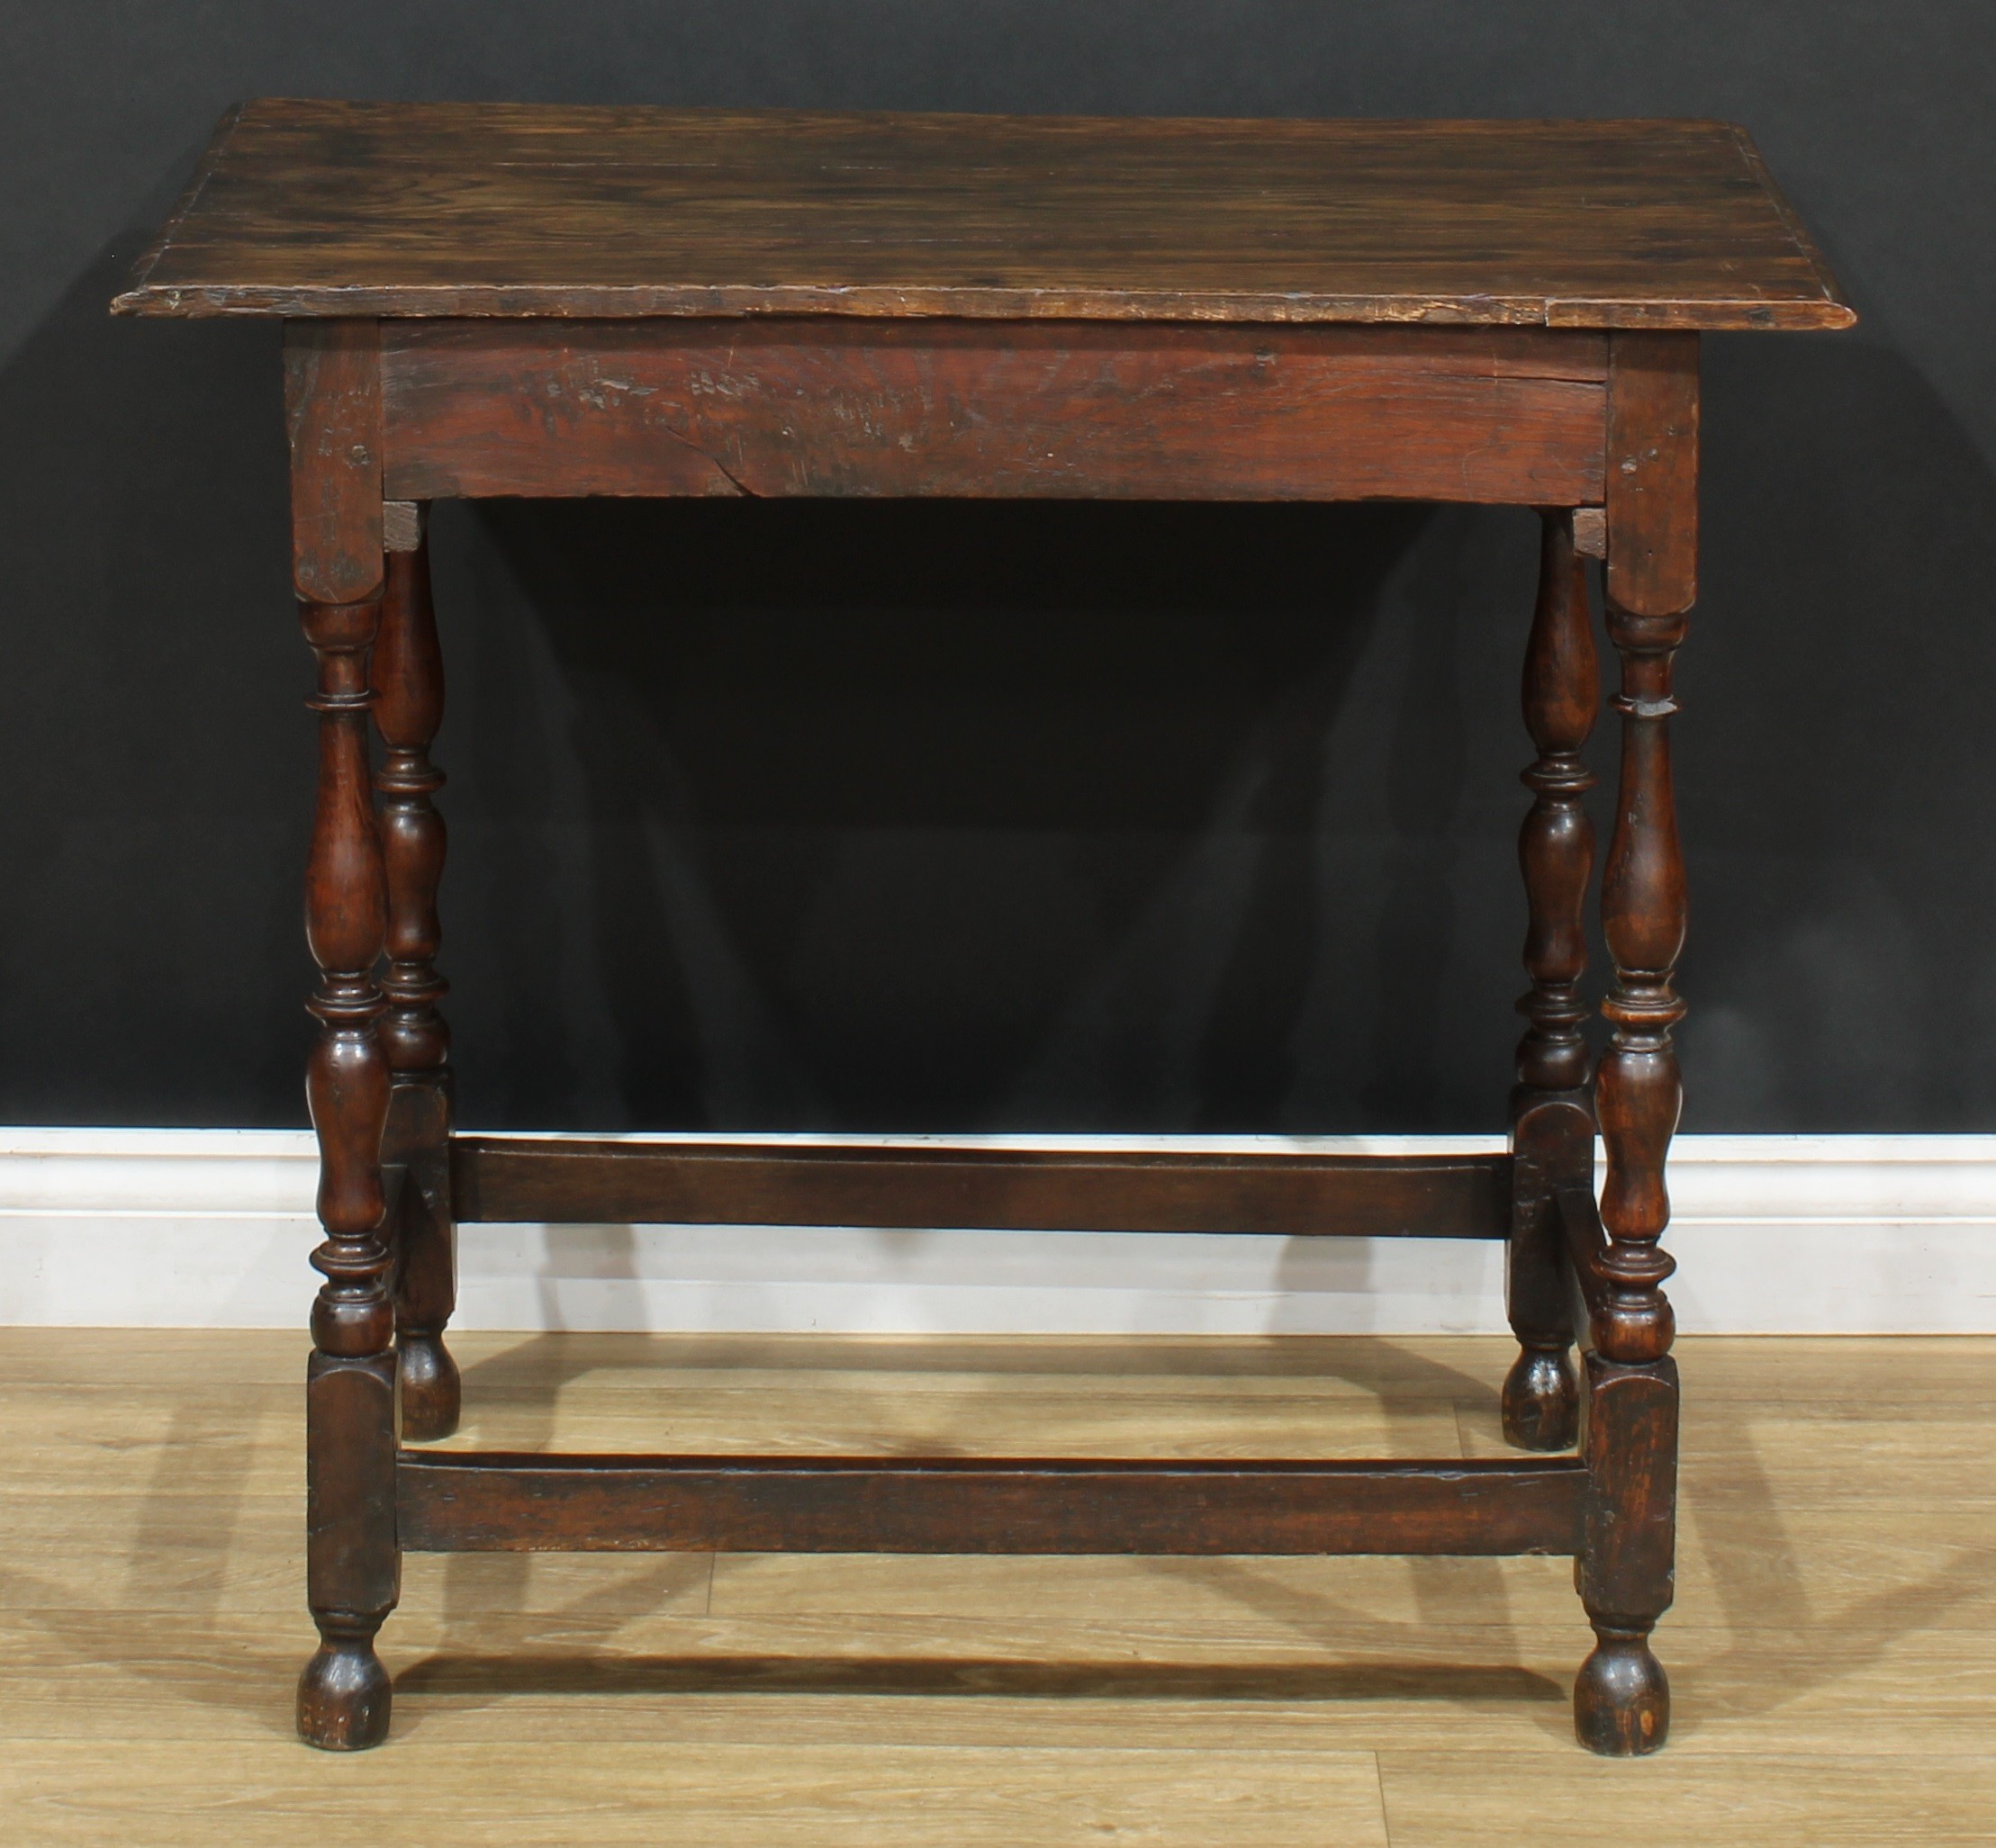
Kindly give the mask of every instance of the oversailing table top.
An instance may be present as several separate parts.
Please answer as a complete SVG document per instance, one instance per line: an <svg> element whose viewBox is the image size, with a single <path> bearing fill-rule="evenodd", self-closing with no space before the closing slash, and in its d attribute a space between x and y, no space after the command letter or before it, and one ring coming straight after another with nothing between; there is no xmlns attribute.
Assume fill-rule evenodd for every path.
<svg viewBox="0 0 1996 1848"><path fill-rule="evenodd" d="M178 206L115 309L162 315L629 317L783 313L1254 322L1390 322L1698 329L1837 328L1855 318L1743 130L1711 122L1415 122L1022 117L264 100L226 117Z"/></svg>

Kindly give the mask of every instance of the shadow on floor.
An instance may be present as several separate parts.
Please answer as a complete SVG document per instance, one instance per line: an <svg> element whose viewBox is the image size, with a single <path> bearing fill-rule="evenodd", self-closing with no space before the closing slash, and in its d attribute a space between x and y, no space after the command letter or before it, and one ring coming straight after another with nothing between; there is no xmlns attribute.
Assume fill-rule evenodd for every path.
<svg viewBox="0 0 1996 1848"><path fill-rule="evenodd" d="M1324 1663L1013 1661L971 1646L958 1659L736 1654L684 1657L619 1653L618 1635L682 1592L700 1593L683 1558L625 1561L614 1579L532 1620L574 1645L496 1654L488 1626L515 1610L492 1571L529 1560L463 1556L447 1585L442 1644L403 1667L398 1685L415 1698L397 1718L399 1735L420 1725L428 1698L495 1699L523 1692L803 1693L1154 1700L1515 1700L1549 1736L1567 1735L1563 1686L1515 1661L1522 1639L1503 1602L1504 1572L1493 1562L1423 1562L1439 1574L1488 1567L1489 1629L1469 1664L1414 1661L1427 1622L1389 1622L1341 1600L1273 1581L1251 1561L1199 1561L1205 1584L1297 1631L1299 1648L1323 1650ZM248 1492L254 1454L242 1397L181 1390L137 1502L108 1495L104 1518L124 1529L123 1561L85 1585L53 1564L75 1549L68 1529L37 1534L32 1505L15 1498L18 1542L0 1567L0 1617L48 1675L114 1668L140 1698L234 1713L260 1734L289 1734L292 1682L312 1644L303 1601L302 1538L290 1501ZM1704 1553L1715 1609L1682 1607L1659 1628L1658 1653L1675 1674L1675 1735L1772 1711L1862 1673L1913 1636L1944 1630L1989 1590L1996 1547L1966 1546L1833 1606L1811 1598L1781 1494L1751 1438L1754 1402L1699 1401L1693 1353L1691 1400L1711 1418L1736 1418L1722 1491L1694 1493L1685 1505L1686 1537ZM1294 1341L1252 1349L1155 1343L1101 1354L1100 1367L1170 1363L1188 1377L1328 1372L1376 1385L1382 1394L1486 1396L1474 1378L1386 1341ZM543 1336L467 1367L473 1399L528 1383L546 1392L554 1369L578 1378L601 1363L605 1342ZM1003 1344L968 1341L920 1356L893 1345L803 1341L812 1365L997 1367ZM276 1575L297 1583L296 1616L274 1623L266 1598L244 1609L231 1593ZM1676 1667L1676 1626L1725 1633L1717 1654ZM717 1367L745 1354L746 1344L720 1339L689 1346ZM1456 1577L1449 1594L1457 1606L1476 1588ZM383 1636L391 1663L398 1655L393 1618ZM1586 1644L1575 1607L1576 1663ZM1159 1560L1149 1570L1183 1572L1187 1563ZM90 1458L78 1457L78 1485L87 1487ZM218 1466L224 1448L241 1468Z"/></svg>
<svg viewBox="0 0 1996 1848"><path fill-rule="evenodd" d="M539 1694L815 1694L1254 1701L1499 1699L1564 1702L1567 1690L1548 1678L1514 1666L1415 1664L1402 1663L1255 1665L1038 1661L971 1657L943 1659L759 1656L661 1657L438 1654L405 1669L396 1680L397 1691L432 1696Z"/></svg>

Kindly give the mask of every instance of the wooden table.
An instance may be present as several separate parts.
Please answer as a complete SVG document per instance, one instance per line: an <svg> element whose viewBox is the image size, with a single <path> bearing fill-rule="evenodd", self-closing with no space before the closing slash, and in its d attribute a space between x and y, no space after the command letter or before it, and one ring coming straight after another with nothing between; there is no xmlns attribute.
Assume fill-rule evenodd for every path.
<svg viewBox="0 0 1996 1848"><path fill-rule="evenodd" d="M299 1684L298 1728L316 1746L358 1749L385 1736L392 1693L373 1640L397 1600L402 1550L581 1549L1227 1554L1570 1554L1596 1642L1575 1688L1578 1738L1605 1754L1654 1751L1667 1732L1668 1689L1648 1637L1672 1599L1677 1410L1663 1169L1681 1098L1671 1035L1685 906L1668 759L1672 663L1694 597L1699 331L1843 328L1855 319L1743 132L1721 123L1130 121L259 102L228 117L117 311L284 318L295 589L318 669L319 789L306 888L321 1034L307 1068L324 1231L308 1380L308 1599L323 1641ZM424 503L442 497L585 494L1391 499L1512 504L1540 511L1542 574L1523 667L1531 798L1519 849L1531 912L1510 1153L1492 1157L1224 1156L501 1138L455 1131L436 901L446 845L430 753L444 699L424 542ZM495 1454L404 1448L455 1429L459 1379L441 1339L453 1305L456 1224L510 1220L1449 1236L1506 1240L1509 1316L1522 1348L1502 1397L1514 1460L1368 1463ZM1582 757L1599 697L1585 557L1603 558L1607 636L1621 660L1620 788L1603 887L1608 1047L1589 1077L1583 906L1594 853ZM1585 1330L1584 1391L1568 1353ZM1593 1192L1597 1123L1607 1180Z"/></svg>

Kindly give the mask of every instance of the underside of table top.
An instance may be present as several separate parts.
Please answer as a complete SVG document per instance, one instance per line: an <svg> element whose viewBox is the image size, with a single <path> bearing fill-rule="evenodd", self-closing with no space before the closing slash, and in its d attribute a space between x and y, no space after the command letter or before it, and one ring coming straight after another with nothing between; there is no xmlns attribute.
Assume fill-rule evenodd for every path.
<svg viewBox="0 0 1996 1848"><path fill-rule="evenodd" d="M117 311L167 315L633 317L780 313L1257 322L1389 322L1697 329L1839 328L1856 318L1741 129L1711 122L1440 122L1112 119L261 101L230 112Z"/></svg>

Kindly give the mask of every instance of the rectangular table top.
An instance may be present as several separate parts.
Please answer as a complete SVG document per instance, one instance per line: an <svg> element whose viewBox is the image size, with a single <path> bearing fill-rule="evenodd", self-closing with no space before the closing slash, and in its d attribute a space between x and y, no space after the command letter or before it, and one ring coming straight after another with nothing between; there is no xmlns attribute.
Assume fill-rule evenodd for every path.
<svg viewBox="0 0 1996 1848"><path fill-rule="evenodd" d="M1855 318L1743 130L1711 122L1414 122L1025 117L267 100L230 112L117 311L171 315L608 317L763 313L1299 322L1422 322L1698 329L1844 327Z"/></svg>

